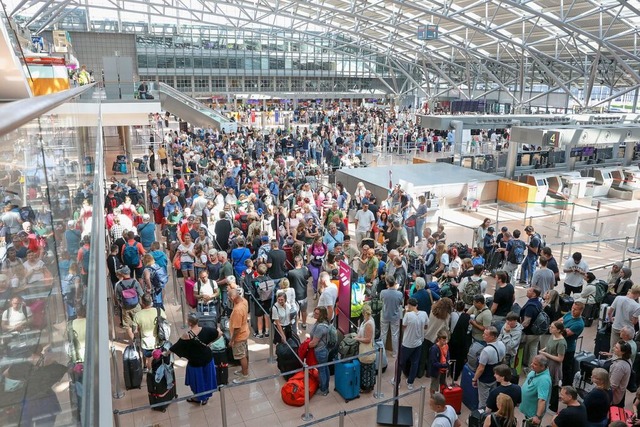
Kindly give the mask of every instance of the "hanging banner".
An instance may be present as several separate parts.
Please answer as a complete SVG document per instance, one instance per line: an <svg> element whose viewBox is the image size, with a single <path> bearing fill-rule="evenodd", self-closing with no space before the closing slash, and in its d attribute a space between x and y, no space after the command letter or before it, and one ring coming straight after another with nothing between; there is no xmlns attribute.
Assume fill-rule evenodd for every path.
<svg viewBox="0 0 640 427"><path fill-rule="evenodd" d="M343 261L340 261L339 268L339 284L337 305L338 309L337 328L344 334L349 333L350 329L349 319L351 311L351 269L349 265Z"/></svg>

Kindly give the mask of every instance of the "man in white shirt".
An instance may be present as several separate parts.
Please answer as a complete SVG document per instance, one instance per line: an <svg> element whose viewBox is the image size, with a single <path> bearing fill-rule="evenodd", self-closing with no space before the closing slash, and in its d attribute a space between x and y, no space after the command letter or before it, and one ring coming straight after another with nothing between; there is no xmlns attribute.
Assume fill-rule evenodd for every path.
<svg viewBox="0 0 640 427"><path fill-rule="evenodd" d="M458 418L456 412L452 406L446 404L446 400L443 394L436 392L430 397L429 404L430 408L436 414L430 427L461 427L462 425Z"/></svg>
<svg viewBox="0 0 640 427"><path fill-rule="evenodd" d="M582 254L579 252L575 252L570 259L567 260L564 266L563 270L566 274L564 282L565 294L570 295L573 293L581 293L586 274L589 270L587 263L582 258Z"/></svg>
<svg viewBox="0 0 640 427"><path fill-rule="evenodd" d="M363 239L369 237L374 225L375 219L373 213L369 209L369 203L362 203L362 209L357 211L355 216L356 234L356 239L357 247L360 248Z"/></svg>
<svg viewBox="0 0 640 427"><path fill-rule="evenodd" d="M634 328L634 324L637 323L638 317L640 314L640 305L637 301L640 296L640 285L633 285L625 297L619 296L615 298L612 305L608 310L607 316L613 320L610 342L612 348L621 338L620 334L622 329L626 327Z"/></svg>
<svg viewBox="0 0 640 427"><path fill-rule="evenodd" d="M31 310L24 302L20 296L14 296L11 300L11 305L2 315L2 330L6 332L15 332L24 330L29 328L32 316Z"/></svg>
<svg viewBox="0 0 640 427"><path fill-rule="evenodd" d="M317 305L319 307L326 307L329 321L332 322L334 317L334 310L338 295L338 290L334 284L330 282L330 277L328 273L324 271L320 273L318 283L318 290L320 294Z"/></svg>

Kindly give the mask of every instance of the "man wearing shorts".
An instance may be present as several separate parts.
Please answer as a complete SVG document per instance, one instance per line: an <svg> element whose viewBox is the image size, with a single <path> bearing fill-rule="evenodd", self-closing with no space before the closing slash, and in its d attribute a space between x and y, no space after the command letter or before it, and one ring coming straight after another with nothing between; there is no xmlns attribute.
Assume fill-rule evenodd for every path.
<svg viewBox="0 0 640 427"><path fill-rule="evenodd" d="M249 327L247 322L248 318L248 305L247 301L243 296L243 288L235 287L229 289L228 297L233 303L233 309L229 321L229 328L231 336L229 344L233 351L234 360L240 361L241 369L234 372L237 377L233 381L234 384L239 384L249 378L248 365L248 351L247 340L249 336Z"/></svg>
<svg viewBox="0 0 640 427"><path fill-rule="evenodd" d="M168 172L168 157L167 152L164 145L161 145L158 149L158 158L159 156L162 172Z"/></svg>
<svg viewBox="0 0 640 427"><path fill-rule="evenodd" d="M153 300L150 294L144 294L141 298L141 303L142 309L135 314L132 321L131 328L127 330L130 340L133 341L136 332L139 332L141 345L143 356L144 368L143 373L147 373L151 368L152 352L159 344L157 336L157 329L156 322L158 314L157 310L153 305ZM166 319L166 315L163 309L160 309L160 316Z"/></svg>

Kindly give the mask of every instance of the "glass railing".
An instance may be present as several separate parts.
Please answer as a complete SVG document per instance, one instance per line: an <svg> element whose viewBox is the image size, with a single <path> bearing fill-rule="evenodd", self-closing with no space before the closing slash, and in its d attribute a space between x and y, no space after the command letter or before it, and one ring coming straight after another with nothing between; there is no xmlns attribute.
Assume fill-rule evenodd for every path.
<svg viewBox="0 0 640 427"><path fill-rule="evenodd" d="M95 170L95 163L102 164L101 124L98 119L93 126L80 125L72 114L58 114L53 108L63 102L76 103L78 99L68 100L69 94L79 96L81 89L47 97L40 97L3 106L0 112L0 178L0 261L0 417L2 426L54 425L58 426L99 425L100 410L106 410L111 417L111 400L99 400L100 377L106 378L106 395L110 397L109 362L99 361L101 340L108 349L107 331L97 329L102 316L106 327L106 313L100 313L101 294L98 277L105 277L104 246L104 218L102 214L102 168ZM16 129L8 130L17 110L30 112L37 117L28 120L23 116L15 119Z"/></svg>
<svg viewBox="0 0 640 427"><path fill-rule="evenodd" d="M153 83L152 90L156 90L160 92L163 92L185 104L201 112L221 124L229 123L231 120L225 116L219 113L203 104L188 96L176 89L162 82Z"/></svg>

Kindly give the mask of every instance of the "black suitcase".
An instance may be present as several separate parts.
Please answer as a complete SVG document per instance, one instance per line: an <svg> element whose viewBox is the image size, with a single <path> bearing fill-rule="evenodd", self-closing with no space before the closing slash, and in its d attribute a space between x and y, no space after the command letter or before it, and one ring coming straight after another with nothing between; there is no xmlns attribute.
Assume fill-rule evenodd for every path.
<svg viewBox="0 0 640 427"><path fill-rule="evenodd" d="M572 306L574 302L574 298L568 295L561 295L560 298L560 308L561 312L565 313L570 311Z"/></svg>
<svg viewBox="0 0 640 427"><path fill-rule="evenodd" d="M611 324L607 324L604 328L598 330L596 337L594 350L594 354L597 356L602 352L610 352L611 328Z"/></svg>
<svg viewBox="0 0 640 427"><path fill-rule="evenodd" d="M227 364L223 365L217 365L216 368L216 372L217 384L220 385L227 385L229 380L229 366L230 365Z"/></svg>
<svg viewBox="0 0 640 427"><path fill-rule="evenodd" d="M152 360L152 371L147 374L147 387L149 399L149 404L152 405L167 402L167 405L160 405L151 409L162 412L165 412L169 402L177 397L177 391L175 373L173 366L170 360L170 356L164 356L165 368L169 369L173 377L174 381L170 389L167 386L166 376L161 378L159 382L156 382L155 377L157 370L162 364L162 360Z"/></svg>
<svg viewBox="0 0 640 427"><path fill-rule="evenodd" d="M204 327L212 328L213 329L217 329L217 311L212 311L210 312L195 312L198 318L198 322L199 326Z"/></svg>
<svg viewBox="0 0 640 427"><path fill-rule="evenodd" d="M214 362L216 366L227 364L229 364L228 351L226 347L224 350L212 350L212 351Z"/></svg>
<svg viewBox="0 0 640 427"><path fill-rule="evenodd" d="M143 376L143 373L141 356L136 345L135 344L131 344L125 348L123 352L123 369L125 386L126 390L137 388L141 388Z"/></svg>
<svg viewBox="0 0 640 427"><path fill-rule="evenodd" d="M276 349L277 366L281 373L287 372L301 368L302 366L297 356L297 352L300 344L296 336L287 340L288 345L283 343L278 345ZM285 379L288 380L292 375L284 375Z"/></svg>
<svg viewBox="0 0 640 427"><path fill-rule="evenodd" d="M112 172L116 172L116 173L120 172L120 162L116 161L114 161L112 165Z"/></svg>
<svg viewBox="0 0 640 427"><path fill-rule="evenodd" d="M599 308L597 304L593 303L594 304L586 304L586 305L583 311L582 316L584 321L585 327L589 327L592 326L594 320L597 318L598 314L598 308Z"/></svg>
<svg viewBox="0 0 640 427"><path fill-rule="evenodd" d="M477 410L473 410L469 415L468 424L469 427L482 427L487 414L484 413Z"/></svg>

